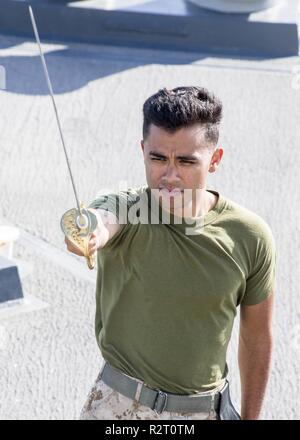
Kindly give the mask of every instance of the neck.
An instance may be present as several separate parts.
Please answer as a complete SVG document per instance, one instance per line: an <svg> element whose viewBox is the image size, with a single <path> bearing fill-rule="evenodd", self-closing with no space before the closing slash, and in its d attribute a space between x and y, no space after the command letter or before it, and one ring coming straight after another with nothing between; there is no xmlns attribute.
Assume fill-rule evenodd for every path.
<svg viewBox="0 0 300 440"><path fill-rule="evenodd" d="M192 200L188 202L185 206L170 207L170 212L174 215L178 217L183 217L187 218L196 217L200 217L205 215L214 207L215 203L215 196L204 188L198 188L193 194Z"/></svg>

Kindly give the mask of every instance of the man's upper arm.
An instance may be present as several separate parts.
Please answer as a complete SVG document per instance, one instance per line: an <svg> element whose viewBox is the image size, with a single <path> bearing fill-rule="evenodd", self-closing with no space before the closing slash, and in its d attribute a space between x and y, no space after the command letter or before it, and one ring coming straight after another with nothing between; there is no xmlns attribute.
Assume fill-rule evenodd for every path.
<svg viewBox="0 0 300 440"><path fill-rule="evenodd" d="M272 332L272 319L274 300L274 292L272 291L266 299L258 304L252 305L240 305L240 335L245 339L252 339L258 337L269 336Z"/></svg>
<svg viewBox="0 0 300 440"><path fill-rule="evenodd" d="M272 232L269 226L261 219L257 221L254 228L255 232L255 237L251 236L251 244L249 242L249 255L247 261L251 261L246 272L246 284L244 294L239 305L248 306L258 305L262 302L267 299L270 294L275 290L276 284L276 264L277 256L275 240ZM255 246L251 245L255 243Z"/></svg>

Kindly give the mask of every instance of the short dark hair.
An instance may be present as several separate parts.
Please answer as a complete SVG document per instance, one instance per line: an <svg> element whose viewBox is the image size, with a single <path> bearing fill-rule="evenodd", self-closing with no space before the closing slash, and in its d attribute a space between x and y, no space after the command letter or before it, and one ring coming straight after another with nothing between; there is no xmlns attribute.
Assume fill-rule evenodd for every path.
<svg viewBox="0 0 300 440"><path fill-rule="evenodd" d="M143 114L144 118L143 125L143 137L145 140L149 133L150 125L153 124L172 133L181 128L191 126L197 123L205 126L205 136L207 141L211 144L216 145L219 138L219 126L222 116L222 102L205 88L194 86L184 86L169 90L166 88L161 89L155 94L149 97L145 102L143 106Z"/></svg>

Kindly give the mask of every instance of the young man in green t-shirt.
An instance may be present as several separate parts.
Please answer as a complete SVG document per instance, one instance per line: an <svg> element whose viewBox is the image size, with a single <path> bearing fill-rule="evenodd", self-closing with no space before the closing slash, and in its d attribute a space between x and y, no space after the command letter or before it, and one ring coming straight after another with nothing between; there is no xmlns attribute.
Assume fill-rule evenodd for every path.
<svg viewBox="0 0 300 440"><path fill-rule="evenodd" d="M270 369L272 342L272 317L276 254L274 238L268 225L261 217L213 190L206 189L207 174L217 170L223 155L223 149L218 145L222 106L220 100L202 87L179 87L172 90L163 89L146 100L143 109L144 116L142 148L145 166L147 185L104 195L94 200L88 208L98 217L98 225L91 237L89 248L91 254L97 251L98 265L95 331L98 344L104 359L100 373L81 414L81 419L258 419L260 414ZM238 305L240 309L239 364L241 384L241 417L230 401L226 353ZM68 250L78 255L83 254L66 239Z"/></svg>

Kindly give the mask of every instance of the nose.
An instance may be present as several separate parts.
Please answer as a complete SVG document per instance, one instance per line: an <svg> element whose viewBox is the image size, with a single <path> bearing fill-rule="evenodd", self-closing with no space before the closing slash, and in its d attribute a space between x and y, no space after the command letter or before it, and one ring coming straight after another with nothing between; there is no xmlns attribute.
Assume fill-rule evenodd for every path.
<svg viewBox="0 0 300 440"><path fill-rule="evenodd" d="M173 164L168 164L168 166L167 166L164 174L163 179L165 183L171 186L175 186L180 180L176 166L172 165Z"/></svg>

